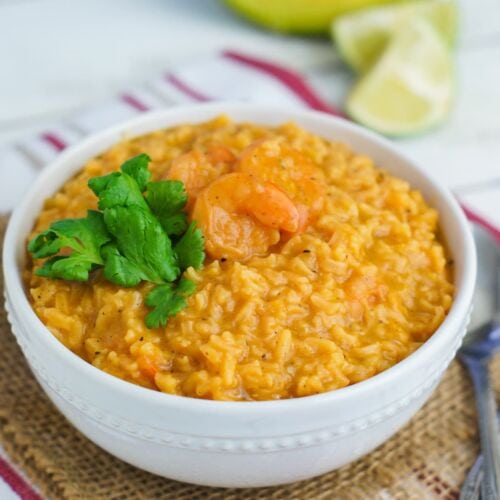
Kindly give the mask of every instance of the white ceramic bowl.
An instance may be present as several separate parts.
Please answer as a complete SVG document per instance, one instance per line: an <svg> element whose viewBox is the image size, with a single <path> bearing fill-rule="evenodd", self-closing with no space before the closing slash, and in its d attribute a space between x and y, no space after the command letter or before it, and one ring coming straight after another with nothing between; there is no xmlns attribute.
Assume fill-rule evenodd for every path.
<svg viewBox="0 0 500 500"><path fill-rule="evenodd" d="M41 175L13 213L6 235L3 257L7 306L13 330L35 376L52 401L74 426L99 446L130 464L166 477L202 485L248 487L274 485L304 479L335 469L364 455L385 441L412 417L429 397L459 347L469 314L476 272L475 249L468 225L454 198L397 151L391 143L344 120L313 112L272 109L267 106L236 104L209 104L152 113L99 133L66 151ZM150 131L183 123L203 121L226 112L235 120L275 125L292 119L310 131L328 138L348 143L357 151L369 155L391 172L407 180L424 194L427 201L439 210L441 226L455 262L456 295L450 312L438 331L417 351L390 369L363 382L331 392L297 399L265 402L225 402L201 400L169 395L145 389L110 376L82 360L61 344L33 313L20 277L25 261L25 241L45 198L51 195L87 161L125 136L136 136Z"/></svg>

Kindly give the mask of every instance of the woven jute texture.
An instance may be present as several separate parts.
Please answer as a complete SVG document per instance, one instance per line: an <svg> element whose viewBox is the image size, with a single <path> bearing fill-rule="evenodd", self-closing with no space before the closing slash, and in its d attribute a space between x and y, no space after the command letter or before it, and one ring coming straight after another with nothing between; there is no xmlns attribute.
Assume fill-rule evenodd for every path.
<svg viewBox="0 0 500 500"><path fill-rule="evenodd" d="M311 480L280 487L257 489L218 489L195 486L160 478L134 468L114 458L91 443L65 420L44 395L26 364L7 323L2 299L0 314L0 441L12 460L44 495L51 498L112 499L315 499L452 499L458 497L459 488L478 451L474 403L469 380L462 367L454 362L430 401L397 435L366 457L341 469ZM500 389L500 358L494 365L492 374ZM0 232L3 236L6 221L0 218ZM0 285L3 289L3 278L0 276Z"/></svg>

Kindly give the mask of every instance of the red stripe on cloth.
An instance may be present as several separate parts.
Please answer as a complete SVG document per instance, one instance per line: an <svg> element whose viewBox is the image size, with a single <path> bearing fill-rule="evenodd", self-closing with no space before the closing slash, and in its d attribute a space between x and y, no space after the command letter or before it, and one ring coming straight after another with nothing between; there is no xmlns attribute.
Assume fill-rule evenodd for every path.
<svg viewBox="0 0 500 500"><path fill-rule="evenodd" d="M469 220L481 226L493 235L497 241L497 243L500 243L500 229L495 226L490 222L480 215L473 211L461 202L459 202L465 214Z"/></svg>
<svg viewBox="0 0 500 500"><path fill-rule="evenodd" d="M120 96L123 102L124 102L133 108L141 112L149 111L149 107L142 102L136 97L130 94L125 93Z"/></svg>
<svg viewBox="0 0 500 500"><path fill-rule="evenodd" d="M46 132L42 134L41 133L41 138L55 149L58 151L61 151L66 148L67 145L64 140L59 137L55 134L50 132Z"/></svg>
<svg viewBox="0 0 500 500"><path fill-rule="evenodd" d="M264 61L259 59L230 50L226 50L221 54L226 58L246 66L251 67L269 75L278 80L287 87L306 104L312 109L329 113L341 117L345 117L343 112L326 103L323 99L319 97L316 93L302 77L298 74L268 61Z"/></svg>
<svg viewBox="0 0 500 500"><path fill-rule="evenodd" d="M41 500L41 498L23 478L4 460L0 456L0 476L10 487L22 500Z"/></svg>
<svg viewBox="0 0 500 500"><path fill-rule="evenodd" d="M211 100L209 97L194 89L183 81L173 74L170 73L165 76L165 78L168 82L178 90L190 97L194 100L200 102L206 102Z"/></svg>

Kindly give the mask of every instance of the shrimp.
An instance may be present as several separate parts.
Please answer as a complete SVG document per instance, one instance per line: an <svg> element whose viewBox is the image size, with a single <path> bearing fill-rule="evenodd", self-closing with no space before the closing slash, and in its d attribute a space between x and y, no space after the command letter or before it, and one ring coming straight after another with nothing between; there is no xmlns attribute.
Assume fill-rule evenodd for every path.
<svg viewBox="0 0 500 500"><path fill-rule="evenodd" d="M215 143L208 146L207 149L206 154L212 164L217 164L222 163L227 165L231 165L236 161L236 157L229 148L221 144Z"/></svg>
<svg viewBox="0 0 500 500"><path fill-rule="evenodd" d="M196 198L202 189L209 185L212 181L229 172L232 168L232 164L236 159L232 152L223 145L215 144L208 146L206 152L196 149L190 151L181 155L173 160L171 165L165 176L166 179L179 180L183 182L188 195L187 209L190 210L195 202Z"/></svg>
<svg viewBox="0 0 500 500"><path fill-rule="evenodd" d="M364 275L354 275L345 283L344 288L346 295L346 303L348 312L351 318L356 321L362 319L364 313L365 307L372 307L376 304L384 301L388 291L387 286L380 284L377 280L375 275L370 274Z"/></svg>
<svg viewBox="0 0 500 500"><path fill-rule="evenodd" d="M207 186L199 195L196 201L191 219L196 220L205 237L205 247L210 256L217 259L228 258L235 260L245 260L255 255L265 255L270 247L278 243L280 239L280 231L296 232L299 226L300 216L298 209L286 193L269 182L259 180L244 173L237 172L224 175Z"/></svg>
<svg viewBox="0 0 500 500"><path fill-rule="evenodd" d="M320 209L325 192L324 187L324 175L322 170L308 157L301 152L280 141L267 139L254 142L243 151L239 163L236 167L236 171L244 172L263 181L271 182L284 191L296 204L301 214L301 225L300 230L304 230Z"/></svg>

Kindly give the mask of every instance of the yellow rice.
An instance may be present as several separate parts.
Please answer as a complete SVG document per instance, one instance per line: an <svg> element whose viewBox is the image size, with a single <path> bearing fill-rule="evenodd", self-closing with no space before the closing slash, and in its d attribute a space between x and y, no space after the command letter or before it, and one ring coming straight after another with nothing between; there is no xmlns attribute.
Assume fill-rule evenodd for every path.
<svg viewBox="0 0 500 500"><path fill-rule="evenodd" d="M189 150L215 142L229 147L237 155L254 140L264 137L280 138L310 157L324 170L327 188L319 218L302 234L295 235L268 255L243 262L207 260L202 270L185 272L198 285L186 308L162 328L150 330L143 324L147 309L142 302L149 285L127 290L110 284L98 275L85 284L35 277L30 264L25 274L34 310L53 334L71 350L101 370L131 382L168 393L217 400L267 400L305 396L337 389L363 380L389 368L413 352L434 333L447 314L452 301L451 264L438 235L438 215L409 184L374 166L371 158L353 153L346 145L325 140L290 123L274 128L232 122L225 116L200 125L183 125L121 142L90 162L46 202L33 230L34 235L58 219L84 216L88 208L96 208L96 198L87 187L88 178L117 170L123 161L144 151L151 156L153 177L158 179L169 166L172 159ZM156 356L162 359L161 369L150 377L143 361ZM364 283L377 283L377 294L365 292Z"/></svg>

